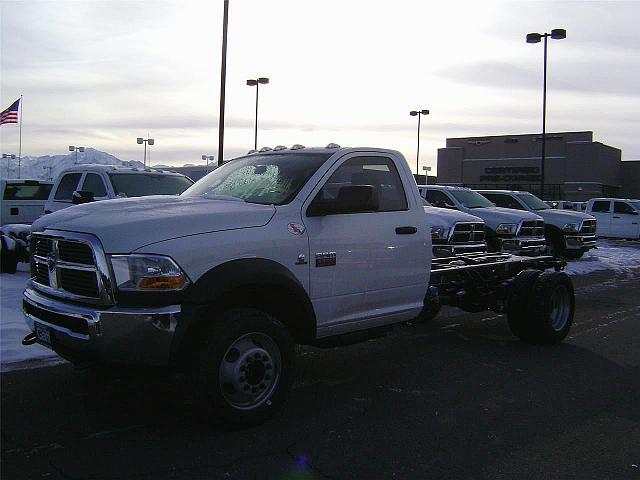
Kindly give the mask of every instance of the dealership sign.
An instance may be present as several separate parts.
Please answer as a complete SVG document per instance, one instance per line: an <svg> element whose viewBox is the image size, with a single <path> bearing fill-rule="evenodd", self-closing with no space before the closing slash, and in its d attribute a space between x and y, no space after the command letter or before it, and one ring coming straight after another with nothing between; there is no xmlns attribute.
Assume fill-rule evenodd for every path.
<svg viewBox="0 0 640 480"><path fill-rule="evenodd" d="M519 167L488 167L484 169L484 175L480 175L480 182L536 182L540 181L540 171L539 167L532 167L523 166Z"/></svg>

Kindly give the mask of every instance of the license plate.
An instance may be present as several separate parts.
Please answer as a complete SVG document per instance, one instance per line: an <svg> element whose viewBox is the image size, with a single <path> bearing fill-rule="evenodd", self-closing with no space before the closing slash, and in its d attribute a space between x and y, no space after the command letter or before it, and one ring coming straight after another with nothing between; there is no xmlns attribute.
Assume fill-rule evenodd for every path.
<svg viewBox="0 0 640 480"><path fill-rule="evenodd" d="M47 346L51 346L51 328L47 327L36 322L34 322L36 336L38 343L41 343Z"/></svg>

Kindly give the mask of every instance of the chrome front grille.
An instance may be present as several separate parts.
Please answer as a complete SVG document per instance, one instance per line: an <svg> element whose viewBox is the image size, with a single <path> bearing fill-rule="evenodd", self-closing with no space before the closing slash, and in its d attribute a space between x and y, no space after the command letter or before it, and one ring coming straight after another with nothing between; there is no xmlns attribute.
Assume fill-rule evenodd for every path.
<svg viewBox="0 0 640 480"><path fill-rule="evenodd" d="M44 232L31 234L31 251L33 252L31 266L31 274L34 287L46 293L76 301L92 303L109 304L113 303L112 289L105 256L97 239L89 235L71 233L61 236Z"/></svg>
<svg viewBox="0 0 640 480"><path fill-rule="evenodd" d="M584 220L581 229L579 233L582 234L595 234L596 232L596 220Z"/></svg>
<svg viewBox="0 0 640 480"><path fill-rule="evenodd" d="M456 223L453 230L450 240L452 244L459 244L483 242L485 239L485 228L483 223Z"/></svg>
<svg viewBox="0 0 640 480"><path fill-rule="evenodd" d="M519 236L528 237L544 237L544 221L540 220L541 221L523 221L519 232Z"/></svg>

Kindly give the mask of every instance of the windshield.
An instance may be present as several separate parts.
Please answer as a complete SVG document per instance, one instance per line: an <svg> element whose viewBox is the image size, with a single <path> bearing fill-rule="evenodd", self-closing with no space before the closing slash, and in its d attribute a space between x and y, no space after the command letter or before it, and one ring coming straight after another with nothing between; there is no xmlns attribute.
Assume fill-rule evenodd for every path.
<svg viewBox="0 0 640 480"><path fill-rule="evenodd" d="M492 207L495 205L483 196L476 192L471 190L451 190L450 192L457 200L467 208L475 208Z"/></svg>
<svg viewBox="0 0 640 480"><path fill-rule="evenodd" d="M528 194L517 194L518 198L522 200L527 206L533 210L543 210L551 208L544 202L537 197L532 194L526 193Z"/></svg>
<svg viewBox="0 0 640 480"><path fill-rule="evenodd" d="M250 203L283 205L290 202L297 194L302 187L323 163L329 158L332 154L287 153L285 154L253 155L233 160L216 169L184 192L183 196L201 196L207 198L214 198L222 196L233 197Z"/></svg>
<svg viewBox="0 0 640 480"><path fill-rule="evenodd" d="M124 173L111 173L109 176L113 186L115 194L119 196L134 197L153 195L179 195L192 185L193 181L184 176L160 174Z"/></svg>

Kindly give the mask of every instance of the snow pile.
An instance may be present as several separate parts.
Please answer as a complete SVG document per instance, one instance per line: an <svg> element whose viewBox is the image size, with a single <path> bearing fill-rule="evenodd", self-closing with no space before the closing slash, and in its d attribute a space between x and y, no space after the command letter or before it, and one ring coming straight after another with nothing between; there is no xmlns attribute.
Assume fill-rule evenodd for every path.
<svg viewBox="0 0 640 480"><path fill-rule="evenodd" d="M26 368L39 365L43 362L50 364L64 361L50 350L39 345L23 346L21 341L30 331L24 320L22 310L22 292L29 277L29 264L20 263L16 274L0 274L0 373L18 368Z"/></svg>
<svg viewBox="0 0 640 480"><path fill-rule="evenodd" d="M611 270L620 273L630 272L633 270L640 270L640 242L634 241L599 239L597 243L598 248L589 251L579 260L575 260L568 262L566 272L571 275L588 274L596 271Z"/></svg>
<svg viewBox="0 0 640 480"><path fill-rule="evenodd" d="M23 178L48 180L57 178L61 171L74 166L76 163L76 153L72 152L66 155L49 155L37 157L24 156L21 160L20 177ZM84 152L77 152L77 164L93 164L110 165L128 167L143 168L142 162L134 161L123 161L112 155L92 148L86 148ZM8 162L0 168L0 178L17 178L18 163L17 159Z"/></svg>

